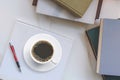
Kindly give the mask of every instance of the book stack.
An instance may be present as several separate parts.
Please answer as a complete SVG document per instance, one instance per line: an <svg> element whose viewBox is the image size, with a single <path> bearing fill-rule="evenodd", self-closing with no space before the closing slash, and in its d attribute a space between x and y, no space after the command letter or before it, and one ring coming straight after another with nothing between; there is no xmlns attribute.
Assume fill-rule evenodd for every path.
<svg viewBox="0 0 120 80"><path fill-rule="evenodd" d="M32 3L35 7L36 5L36 13L49 16L56 18L61 19L67 20L80 22L90 24L94 24L95 20L96 13L98 2L100 0L33 0L33 3Z"/></svg>
<svg viewBox="0 0 120 80"><path fill-rule="evenodd" d="M33 5L36 6L36 13L44 15L51 16L56 18L68 20L80 22L90 24L94 24L95 20L98 19L103 18L116 19L120 18L120 0L33 0Z"/></svg>
<svg viewBox="0 0 120 80"><path fill-rule="evenodd" d="M53 0L60 5L68 10L72 13L79 17L82 17L86 11L92 1L93 0L73 0L75 1L67 0Z"/></svg>
<svg viewBox="0 0 120 80"><path fill-rule="evenodd" d="M120 0L103 0L102 8L101 9L100 18L107 18L112 19L116 19L120 18Z"/></svg>
<svg viewBox="0 0 120 80"><path fill-rule="evenodd" d="M90 44L93 51L93 56L94 54L96 61L97 59L97 68L96 72L101 75L102 75L103 79L104 80L120 80L120 62L119 64L120 58L119 59L120 55L120 43L119 45L120 38L119 33L120 35L120 20L110 19L103 19L101 22L100 26L87 30L86 33Z"/></svg>

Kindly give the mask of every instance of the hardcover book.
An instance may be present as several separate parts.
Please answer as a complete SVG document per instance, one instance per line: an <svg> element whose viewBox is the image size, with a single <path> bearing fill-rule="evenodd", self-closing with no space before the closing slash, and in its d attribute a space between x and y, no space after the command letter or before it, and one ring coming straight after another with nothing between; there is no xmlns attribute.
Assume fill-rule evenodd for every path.
<svg viewBox="0 0 120 80"><path fill-rule="evenodd" d="M93 28L86 31L86 34L88 38L90 44L93 50L93 54L97 60L97 55L98 47L99 33L99 27L95 27L97 28ZM120 80L120 76L114 76L106 75L102 75L103 79L104 80Z"/></svg>
<svg viewBox="0 0 120 80"><path fill-rule="evenodd" d="M119 61L120 61L120 38L119 33L120 35L120 20L112 19L103 19L101 22L100 29L99 44L98 48L98 52L97 67L97 73L107 75L111 75L120 76L120 65Z"/></svg>
<svg viewBox="0 0 120 80"><path fill-rule="evenodd" d="M72 13L79 17L82 17L86 11L90 4L92 0L53 0L56 2L60 5L64 7L70 11Z"/></svg>

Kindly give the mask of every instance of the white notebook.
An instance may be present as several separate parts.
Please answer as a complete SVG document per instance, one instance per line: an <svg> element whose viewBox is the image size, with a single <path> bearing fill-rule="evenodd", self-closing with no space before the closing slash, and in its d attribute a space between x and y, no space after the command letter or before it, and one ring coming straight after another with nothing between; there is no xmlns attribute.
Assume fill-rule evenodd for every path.
<svg viewBox="0 0 120 80"><path fill-rule="evenodd" d="M64 36L54 33L38 28L32 25L30 25L20 21L17 21L13 30L12 36L11 37L10 42L14 45L18 59L20 63L22 72L19 72L15 62L12 54L9 48L7 50L1 66L0 69L0 74L4 75L8 77L15 78L17 78L17 80L62 80L64 72L65 66L66 68L67 60L69 57L70 51L72 47L72 42L73 40ZM30 37L36 34L38 34L39 33L46 33L51 35L55 37L60 43L62 47L62 57L60 63L53 69L49 71L45 72L37 72L33 70L25 63L23 55L23 49L26 42Z"/></svg>
<svg viewBox="0 0 120 80"><path fill-rule="evenodd" d="M85 13L82 18L77 18L75 17L66 10L63 8L59 6L55 3L53 2L55 1L49 0L38 0L38 2L36 12L42 14L55 17L59 18L64 19L75 21L80 22L91 24L94 24L96 13L97 8L98 0L93 0L89 7Z"/></svg>

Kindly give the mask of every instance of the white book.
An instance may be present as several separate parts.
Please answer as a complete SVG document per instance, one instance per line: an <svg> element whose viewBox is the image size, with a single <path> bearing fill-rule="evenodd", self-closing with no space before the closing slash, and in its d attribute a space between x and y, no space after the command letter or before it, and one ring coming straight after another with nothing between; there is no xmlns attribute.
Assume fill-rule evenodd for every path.
<svg viewBox="0 0 120 80"><path fill-rule="evenodd" d="M107 18L116 19L120 18L120 0L103 0L102 8L101 9L100 18Z"/></svg>
<svg viewBox="0 0 120 80"><path fill-rule="evenodd" d="M55 3L53 2L55 1L49 0L38 0L37 8L36 11L37 13L46 15L56 17L58 18L70 20L80 22L91 24L94 24L96 13L97 8L98 0L93 0L90 5L86 12L85 13L82 18L77 18L70 13L66 10Z"/></svg>

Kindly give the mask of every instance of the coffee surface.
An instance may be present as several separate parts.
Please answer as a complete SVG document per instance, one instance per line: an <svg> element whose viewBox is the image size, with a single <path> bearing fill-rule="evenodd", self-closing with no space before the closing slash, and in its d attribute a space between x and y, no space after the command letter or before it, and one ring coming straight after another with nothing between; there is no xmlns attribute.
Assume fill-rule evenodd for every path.
<svg viewBox="0 0 120 80"><path fill-rule="evenodd" d="M51 60L51 58L53 55L53 48L51 44L49 42L45 41L41 41L37 42L33 47L32 50L32 54L35 58L36 59L43 62L46 61L48 61L50 58Z"/></svg>

